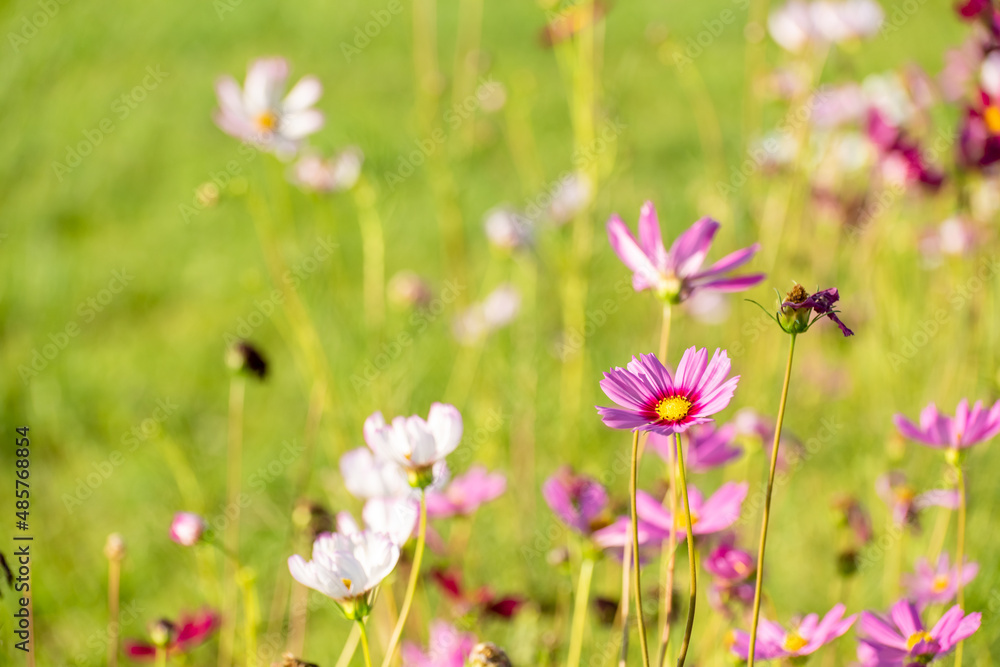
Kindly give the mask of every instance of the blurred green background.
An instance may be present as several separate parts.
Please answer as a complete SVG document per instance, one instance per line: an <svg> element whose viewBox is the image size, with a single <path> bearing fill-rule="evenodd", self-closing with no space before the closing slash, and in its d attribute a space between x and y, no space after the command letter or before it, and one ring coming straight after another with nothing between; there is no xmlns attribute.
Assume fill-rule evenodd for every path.
<svg viewBox="0 0 1000 667"><path fill-rule="evenodd" d="M633 225L643 200L655 201L668 240L704 214L723 221L712 258L757 240L762 221L747 192L721 197L699 123L718 135L727 170L745 159L745 8L726 0L693 3L631 2L612 5L602 24L603 56L597 69L598 125L617 120L624 128L600 160L602 176L587 220L595 232L587 312L610 299L621 306L586 342L578 436L565 442L559 356L561 280L571 245L570 227L542 231L536 253L510 258L490 249L481 230L483 213L502 202L524 207L573 166L572 83L558 51L541 44L547 12L531 2L485 2L479 75L504 83L508 104L496 113L479 110L442 144L471 269L460 301L477 301L502 280L534 287L514 324L485 341L467 393L446 397L454 360L466 359L449 332L455 306L435 317L369 386L359 391L350 379L402 332L414 332L410 312L390 307L384 327L371 336L365 326L358 210L350 193L321 198L282 184L285 167L266 154L248 160L212 122L215 78L227 73L241 81L249 60L270 54L289 58L293 81L308 73L323 80L326 127L310 141L325 151L358 144L384 227L386 277L407 268L427 277L436 296L447 283L432 178L426 166L392 190L384 178L423 135L415 111L411 7L408 3L350 63L342 51L381 3L132 2L6 2L0 75L1 194L0 356L7 374L0 391L10 446L0 449L3 470L12 471L14 427L30 426L36 646L41 665L102 664L108 566L101 550L109 532L121 532L128 544L121 600L142 610L124 623L124 636L144 636L147 621L212 601L200 585L195 557L166 538L171 515L182 508L216 516L224 504L227 394L226 335L262 306L273 290L243 187L271 202L274 245L287 267L301 265L325 238L337 247L297 288L322 343L332 384L312 460L301 457L257 490L243 520L241 554L256 572L265 621L292 547L290 520L297 476L311 470L306 495L338 509L361 509L342 489L336 462L345 449L362 445L361 424L370 411L425 414L431 400L450 399L464 412L467 434L486 429L472 459L513 474L512 459L527 467L502 499L482 509L462 565L469 583L520 593L542 603L511 624L487 623L479 634L511 647L516 664L534 664L546 645L565 638L571 575L546 564L545 554L564 539L538 495L541 481L564 462L596 476L612 468L627 446L627 436L605 429L589 406L606 401L597 384L601 370L655 347L660 319L652 297L615 291L627 273L606 243L602 224L613 211ZM826 611L839 597L835 556L840 536L828 508L835 493L854 493L870 505L879 535L889 521L872 485L892 466L905 468L919 488L941 486L946 467L935 453L909 443L901 460L890 446L893 412L914 416L931 399L950 412L959 398L996 398L994 289L974 289L966 305L953 311L949 299L992 255L992 243L979 247L975 258L924 271L914 254L917 231L948 216L950 202L905 197L879 220L883 243L865 260L846 240L836 248L811 237L753 264L770 278L747 296L771 305L771 288L840 286L845 320L859 335L847 341L825 323L801 339L786 426L803 440L817 436L826 418L839 427L777 493L766 585L782 622L797 612ZM275 461L285 443L304 440L313 370L299 364L285 305L250 335L273 362L269 381L248 388L245 430L247 476ZM670 346L674 355L689 345L728 347L743 378L732 407L775 412L785 350L785 336L762 322L757 308L736 296L725 324L708 326L678 312ZM949 7L925 3L896 30L829 59L823 78L843 82L916 62L935 74L967 31ZM989 664L1000 652L997 581L1000 546L992 535L991 509L1000 497L990 471L1000 458L992 444L972 453L968 552L982 567L967 592L967 608L984 612L983 628L965 652L969 664ZM433 125L440 126L452 101L458 5L438 3L438 52L442 75ZM349 625L328 604L312 615L305 658L332 666ZM883 559L849 584L848 611L883 607L895 541ZM673 51L728 9L736 16L683 74L673 65ZM240 165L235 191L185 221L197 188L226 170L231 159ZM696 484L711 490L724 478L749 478L753 495L767 473L760 451ZM939 306L950 310L942 329L900 366L890 360ZM0 656L16 665L24 658L10 648L11 595L4 595ZM617 565L599 564L595 593L617 599ZM50 342L64 348L28 379L20 369ZM13 537L13 475L6 475L0 524ZM924 534L905 544L904 572L923 550L936 514L930 514ZM93 150L65 172L57 166L83 141ZM90 311L117 274L127 278L124 289ZM837 665L853 657L853 638L839 641ZM647 486L663 473L650 459L642 471ZM610 487L623 503L627 478L618 473ZM214 652L200 648L190 663L212 665ZM594 623L592 652L611 635ZM764 106L765 124L781 118L781 105ZM750 193L768 192L771 182L759 176ZM769 43L768 63L788 58ZM503 414L499 430L486 426L497 409ZM753 513L744 534L755 535L758 517ZM763 235L765 250L783 242ZM706 605L699 628L712 624ZM518 142L527 131L533 151ZM75 322L79 335L61 336Z"/></svg>

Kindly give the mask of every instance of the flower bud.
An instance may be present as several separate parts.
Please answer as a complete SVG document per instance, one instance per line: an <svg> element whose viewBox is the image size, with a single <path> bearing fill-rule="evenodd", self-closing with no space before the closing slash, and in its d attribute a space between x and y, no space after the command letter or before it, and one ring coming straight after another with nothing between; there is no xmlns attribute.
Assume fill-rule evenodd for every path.
<svg viewBox="0 0 1000 667"><path fill-rule="evenodd" d="M511 663L504 651L491 642L485 642L476 645L472 650L469 656L468 663L469 667L511 667Z"/></svg>
<svg viewBox="0 0 1000 667"><path fill-rule="evenodd" d="M785 301L778 304L779 310L779 323L787 333L801 333L807 330L812 310L808 308L798 308L782 305L786 302L797 304L803 303L809 296L805 289L800 285L796 283L791 291L787 292Z"/></svg>
<svg viewBox="0 0 1000 667"><path fill-rule="evenodd" d="M425 489L433 484L435 475L432 466L424 466L426 467L409 469L406 472L408 481L411 487L419 489Z"/></svg>
<svg viewBox="0 0 1000 667"><path fill-rule="evenodd" d="M259 380L263 380L267 372L267 362L260 352L246 340L239 340L228 349L226 355L226 365L235 372L248 374L254 376Z"/></svg>
<svg viewBox="0 0 1000 667"><path fill-rule="evenodd" d="M150 636L152 643L159 648L165 648L174 640L175 630L174 624L169 619L159 619L151 624L149 628Z"/></svg>
<svg viewBox="0 0 1000 667"><path fill-rule="evenodd" d="M104 554L109 560L120 561L124 558L126 551L125 543L121 535L117 533L113 533L108 536L104 549Z"/></svg>
<svg viewBox="0 0 1000 667"><path fill-rule="evenodd" d="M205 520L198 514L187 512L178 512L175 515L170 528L170 538L175 542L183 546L192 546L198 543L202 538L207 527Z"/></svg>
<svg viewBox="0 0 1000 667"><path fill-rule="evenodd" d="M283 654L281 662L272 663L272 667L320 667L313 663L306 662L296 657L291 652L287 652Z"/></svg>

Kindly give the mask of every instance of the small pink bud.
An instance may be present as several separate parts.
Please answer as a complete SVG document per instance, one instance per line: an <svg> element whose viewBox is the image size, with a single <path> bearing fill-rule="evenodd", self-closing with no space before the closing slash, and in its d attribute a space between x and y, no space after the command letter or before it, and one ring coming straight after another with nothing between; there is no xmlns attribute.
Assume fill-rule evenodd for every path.
<svg viewBox="0 0 1000 667"><path fill-rule="evenodd" d="M170 538L175 542L183 546L193 546L201 540L207 527L205 520L198 514L187 512L178 512L175 515L170 528Z"/></svg>

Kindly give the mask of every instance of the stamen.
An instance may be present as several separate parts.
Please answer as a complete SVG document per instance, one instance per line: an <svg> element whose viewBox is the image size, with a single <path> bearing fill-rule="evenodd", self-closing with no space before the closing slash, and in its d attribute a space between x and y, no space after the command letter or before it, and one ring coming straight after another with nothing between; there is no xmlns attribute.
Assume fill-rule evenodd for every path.
<svg viewBox="0 0 1000 667"><path fill-rule="evenodd" d="M656 406L655 411L659 418L666 421L676 422L681 420L688 415L692 406L692 402L685 397L681 396L673 396L662 399Z"/></svg>
<svg viewBox="0 0 1000 667"><path fill-rule="evenodd" d="M787 635L783 644L783 648L788 651L793 653L798 651L810 643L798 633L795 631L791 631Z"/></svg>
<svg viewBox="0 0 1000 667"><path fill-rule="evenodd" d="M929 643L933 642L934 638L928 633L924 631L920 631L912 634L907 641L907 651L912 650L916 645L922 641Z"/></svg>

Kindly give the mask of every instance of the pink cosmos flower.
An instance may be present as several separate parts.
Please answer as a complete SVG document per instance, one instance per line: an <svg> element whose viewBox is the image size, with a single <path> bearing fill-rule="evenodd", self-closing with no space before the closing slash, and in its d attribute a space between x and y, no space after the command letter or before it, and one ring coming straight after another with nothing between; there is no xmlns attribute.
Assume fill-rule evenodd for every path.
<svg viewBox="0 0 1000 667"><path fill-rule="evenodd" d="M706 501L698 489L689 484L689 494L693 535L707 535L722 531L734 524L739 517L748 489L748 483L727 482ZM660 501L644 491L638 491L636 497L639 540L640 546L653 543L659 543L669 538L670 532L674 531L678 540L686 540L686 518L683 510L679 511L676 520ZM605 548L623 547L632 537L630 517L624 516L594 534L595 542Z"/></svg>
<svg viewBox="0 0 1000 667"><path fill-rule="evenodd" d="M608 504L608 496L604 487L597 481L589 477L575 474L569 466L564 466L544 482L542 489L543 497L548 505L561 521L580 534L588 536L606 524L604 517Z"/></svg>
<svg viewBox="0 0 1000 667"><path fill-rule="evenodd" d="M919 511L928 507L935 506L944 507L950 509L957 509L959 505L959 493L955 490L937 489L918 494L912 487L907 484L906 476L900 471L891 471L877 478L875 486L877 493L890 508L893 518L897 525L907 525L915 529L919 529Z"/></svg>
<svg viewBox="0 0 1000 667"><path fill-rule="evenodd" d="M902 185L918 183L931 191L936 191L944 181L944 174L929 164L920 149L919 144L905 134L903 130L890 122L888 118L876 108L871 108L869 112L867 131L869 138L879 152L882 175L888 181Z"/></svg>
<svg viewBox="0 0 1000 667"><path fill-rule="evenodd" d="M233 77L221 77L215 86L220 109L215 113L215 123L225 132L239 139L251 142L265 150L272 150L285 155L293 154L303 138L319 130L325 124L322 113L312 108L322 94L322 86L317 78L310 76L304 77L283 97L289 73L288 62L282 58L263 58L250 63L242 91Z"/></svg>
<svg viewBox="0 0 1000 667"><path fill-rule="evenodd" d="M491 588L484 586L474 590L468 590L463 587L461 573L456 570L446 570L436 569L431 571L432 580L438 585L448 599L454 603L457 615L464 615L472 611L478 611L481 615L509 619L513 617L526 601L522 598L512 595L498 596Z"/></svg>
<svg viewBox="0 0 1000 667"><path fill-rule="evenodd" d="M731 253L707 269L701 269L720 224L710 218L702 218L676 239L668 252L665 248L655 208L651 202L645 202L640 213L638 242L617 214L612 216L607 225L609 240L616 254L633 273L633 288L638 291L652 288L658 297L673 303L679 303L690 297L696 290L703 289L727 292L743 291L761 282L765 278L764 273L736 277L728 276L729 272L750 261L759 248L759 244Z"/></svg>
<svg viewBox="0 0 1000 667"><path fill-rule="evenodd" d="M483 465L472 466L466 474L455 477L443 490L429 490L426 496L428 517L433 518L445 518L457 515L468 515L474 513L481 505L496 499L506 491L506 477L501 473L489 473Z"/></svg>
<svg viewBox="0 0 1000 667"><path fill-rule="evenodd" d="M859 624L859 643L857 656L863 667L907 667L911 665L926 664L948 653L959 642L974 634L980 628L981 614L977 613L966 615L959 606L955 605L946 612L929 632L925 629L917 609L912 603L904 599L899 601L892 607L888 618L866 611L861 613Z"/></svg>
<svg viewBox="0 0 1000 667"><path fill-rule="evenodd" d="M213 610L207 609L191 614L182 614L178 622L170 625L173 629L171 641L167 646L167 654L187 653L205 642L217 631L221 624L221 616ZM134 640L124 640L123 645L125 653L134 660L141 661L153 661L156 656L156 646L150 642Z"/></svg>
<svg viewBox="0 0 1000 667"><path fill-rule="evenodd" d="M179 512L175 514L170 527L170 539L183 546L192 546L200 542L208 526L204 518L197 514L189 512Z"/></svg>
<svg viewBox="0 0 1000 667"><path fill-rule="evenodd" d="M838 603L820 620L817 614L809 614L787 631L778 623L764 619L760 621L755 649L755 660L767 660L805 656L813 653L820 648L846 633L856 620L857 614L844 618L845 606ZM735 655L748 660L750 639L749 633L736 629L731 650Z"/></svg>
<svg viewBox="0 0 1000 667"><path fill-rule="evenodd" d="M769 460L773 443L775 419L771 418L766 418L752 408L742 408L736 412L731 421L736 428L738 437L759 445ZM804 455L804 448L801 442L786 428L782 432L779 445L778 470L784 470Z"/></svg>
<svg viewBox="0 0 1000 667"><path fill-rule="evenodd" d="M972 581L978 573L978 563L968 561L961 569L961 574L957 565L952 568L948 554L942 554L934 568L925 558L917 561L914 574L904 576L903 581L908 593L907 597L921 610L932 604L947 604L956 597L960 577L963 587Z"/></svg>
<svg viewBox="0 0 1000 667"><path fill-rule="evenodd" d="M476 638L472 634L463 633L449 623L437 619L431 624L429 643L426 653L414 643L404 642L401 649L403 664L409 667L464 667L466 660L477 642Z"/></svg>
<svg viewBox="0 0 1000 667"><path fill-rule="evenodd" d="M754 579L756 572L755 558L749 553L735 547L729 542L723 542L710 553L703 563L705 570L713 575L713 582L709 594L713 607L728 613L727 605L731 603L746 604L752 603L754 598Z"/></svg>
<svg viewBox="0 0 1000 667"><path fill-rule="evenodd" d="M714 414L726 408L732 399L740 376L725 379L732 367L726 351L716 349L711 361L707 361L707 349L692 347L685 351L673 377L655 354L645 354L633 359L625 369L616 367L605 373L600 384L606 395L622 408L596 407L604 422L610 428L649 431L669 435L686 431L692 425L710 422Z"/></svg>
<svg viewBox="0 0 1000 667"><path fill-rule="evenodd" d="M743 451L741 447L734 445L737 433L735 424L727 424L717 428L713 423L694 425L688 429L686 441L684 445L684 460L686 468L693 472L704 472L724 465L740 457ZM647 447L662 457L665 461L669 461L670 448L674 446L674 437L652 432L647 441Z"/></svg>
<svg viewBox="0 0 1000 667"><path fill-rule="evenodd" d="M921 413L919 427L901 414L894 415L894 423L903 436L935 448L964 449L988 440L1000 433L1000 400L986 411L981 401L977 401L970 409L967 399L962 399L956 409L955 418L948 417L939 413L934 403L929 404Z"/></svg>

